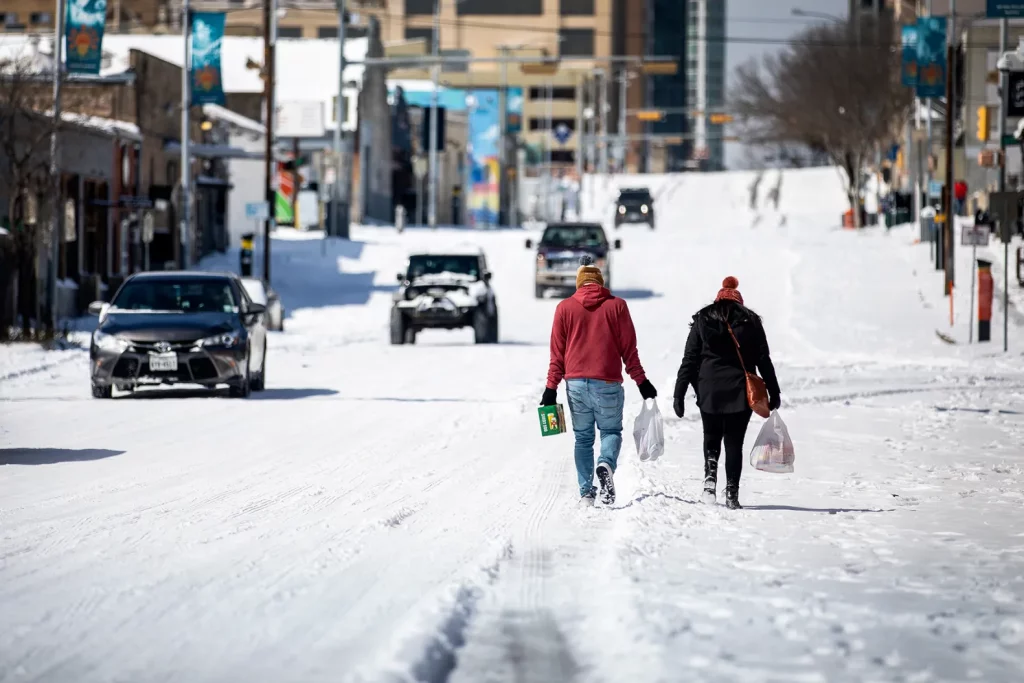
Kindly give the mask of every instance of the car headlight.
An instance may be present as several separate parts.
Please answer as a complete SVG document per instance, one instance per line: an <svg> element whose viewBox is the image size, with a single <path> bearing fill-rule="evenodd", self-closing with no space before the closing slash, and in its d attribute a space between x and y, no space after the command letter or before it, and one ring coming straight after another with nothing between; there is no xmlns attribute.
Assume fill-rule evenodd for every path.
<svg viewBox="0 0 1024 683"><path fill-rule="evenodd" d="M546 257L542 254L538 254L536 259L538 265L544 265L546 261Z"/></svg>
<svg viewBox="0 0 1024 683"><path fill-rule="evenodd" d="M129 341L119 336L105 333L98 330L93 333L93 342L97 348L107 351L112 351L121 353L127 350L130 345Z"/></svg>
<svg viewBox="0 0 1024 683"><path fill-rule="evenodd" d="M618 210L620 214L624 214L626 213L626 209L625 206L619 206L619 208Z"/></svg>
<svg viewBox="0 0 1024 683"><path fill-rule="evenodd" d="M642 213L646 215L648 213L649 209L647 205L642 205L641 210Z"/></svg>
<svg viewBox="0 0 1024 683"><path fill-rule="evenodd" d="M228 332L207 337L198 341L196 345L199 347L223 347L230 348L236 346L240 341L240 335L236 332Z"/></svg>
<svg viewBox="0 0 1024 683"><path fill-rule="evenodd" d="M605 258L600 258L596 260L596 265L599 269L604 270L607 266L607 259Z"/></svg>

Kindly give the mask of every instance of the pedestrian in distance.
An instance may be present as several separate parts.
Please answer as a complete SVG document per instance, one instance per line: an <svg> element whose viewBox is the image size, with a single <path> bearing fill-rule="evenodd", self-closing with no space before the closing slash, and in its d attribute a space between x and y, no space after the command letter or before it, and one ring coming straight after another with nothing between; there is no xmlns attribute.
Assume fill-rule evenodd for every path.
<svg viewBox="0 0 1024 683"><path fill-rule="evenodd" d="M582 505L593 506L599 491L594 485L594 460L595 426L600 432L600 450L596 470L602 504L611 505L615 500L614 474L622 444L624 394L622 370L623 364L630 378L635 381L644 400L656 398L658 392L646 377L638 355L636 333L626 302L616 297L605 287L603 274L590 256L583 256L577 273L575 294L557 305L550 337L550 360L547 381L540 405L547 406L557 404L557 389L562 379L566 380L569 409L575 438L575 461Z"/></svg>
<svg viewBox="0 0 1024 683"><path fill-rule="evenodd" d="M738 493L743 464L743 443L752 412L747 397L746 372L757 369L766 384L771 411L777 409L781 401L781 394L761 318L745 306L737 278L727 276L714 302L696 313L693 317L674 391L674 413L681 418L685 415L684 399L689 386L693 386L703 425L703 444L705 471L702 501L709 504L716 503L718 465L724 440L726 459L726 506L731 509L741 509Z"/></svg>

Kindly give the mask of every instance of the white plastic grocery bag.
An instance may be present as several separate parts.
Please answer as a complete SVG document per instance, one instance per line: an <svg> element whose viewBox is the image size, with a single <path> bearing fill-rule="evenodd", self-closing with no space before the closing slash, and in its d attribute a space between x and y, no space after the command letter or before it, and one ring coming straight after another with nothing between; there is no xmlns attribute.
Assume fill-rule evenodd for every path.
<svg viewBox="0 0 1024 683"><path fill-rule="evenodd" d="M664 453L664 443L663 420L656 399L652 399L650 409L646 400L640 413L635 420L633 432L639 459L644 462L657 460Z"/></svg>
<svg viewBox="0 0 1024 683"><path fill-rule="evenodd" d="M792 473L794 469L795 455L794 447L787 428L778 411L773 411L770 416L765 422L756 440L750 455L750 464L758 470L773 473Z"/></svg>

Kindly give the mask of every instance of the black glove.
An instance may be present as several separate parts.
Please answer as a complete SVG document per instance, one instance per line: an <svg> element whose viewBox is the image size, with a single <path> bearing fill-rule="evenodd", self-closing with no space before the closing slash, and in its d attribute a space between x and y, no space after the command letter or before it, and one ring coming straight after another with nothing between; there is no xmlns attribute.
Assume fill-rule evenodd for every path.
<svg viewBox="0 0 1024 683"><path fill-rule="evenodd" d="M653 399L657 397L657 391L648 379L645 380L637 386L641 395L644 400Z"/></svg>
<svg viewBox="0 0 1024 683"><path fill-rule="evenodd" d="M545 388L540 403L541 406L551 406L557 404L557 389Z"/></svg>
<svg viewBox="0 0 1024 683"><path fill-rule="evenodd" d="M678 418L683 418L685 413L684 398L682 397L674 398L673 407L675 413Z"/></svg>
<svg viewBox="0 0 1024 683"><path fill-rule="evenodd" d="M781 396L778 394L774 394L769 396L769 404L770 410L775 411L780 407L781 403Z"/></svg>

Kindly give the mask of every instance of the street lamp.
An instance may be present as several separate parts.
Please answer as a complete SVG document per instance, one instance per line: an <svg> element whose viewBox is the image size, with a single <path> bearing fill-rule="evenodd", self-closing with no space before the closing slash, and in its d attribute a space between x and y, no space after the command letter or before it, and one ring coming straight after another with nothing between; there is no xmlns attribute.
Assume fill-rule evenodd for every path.
<svg viewBox="0 0 1024 683"><path fill-rule="evenodd" d="M835 15L825 13L806 10L799 8L792 8L791 12L792 16L810 18L818 18L836 22L837 23L846 23L846 20Z"/></svg>

